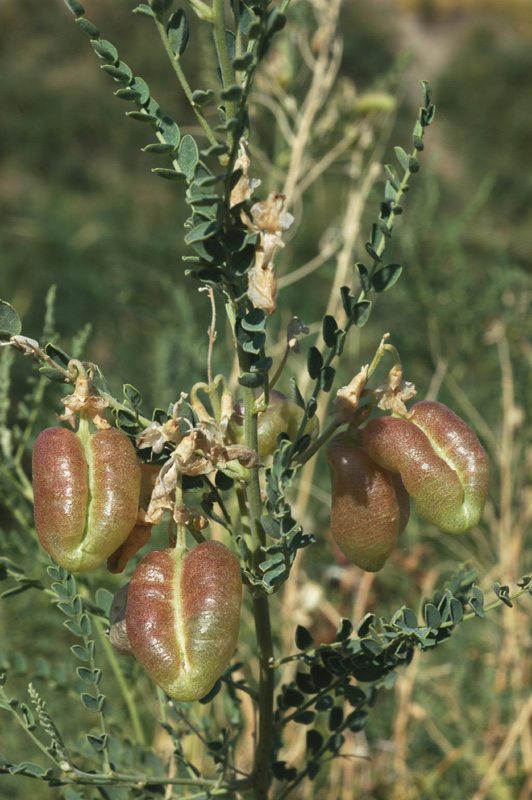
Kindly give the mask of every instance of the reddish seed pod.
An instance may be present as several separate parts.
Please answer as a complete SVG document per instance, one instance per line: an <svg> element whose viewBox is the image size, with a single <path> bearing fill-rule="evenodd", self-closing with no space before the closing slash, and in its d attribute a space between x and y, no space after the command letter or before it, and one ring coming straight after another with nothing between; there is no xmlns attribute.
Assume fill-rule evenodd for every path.
<svg viewBox="0 0 532 800"><path fill-rule="evenodd" d="M466 532L478 523L487 498L489 471L488 457L472 429L446 406L433 401L423 401L412 406L410 418L386 417L376 418L370 421L363 432L363 445L368 454L381 466L400 475L421 519L447 532L457 534Z"/></svg>
<svg viewBox="0 0 532 800"><path fill-rule="evenodd" d="M129 587L126 614L127 635L134 655L151 678L172 698L180 702L191 702L202 698L211 690L233 656L238 640L242 594L242 582L240 565L235 555L219 541L206 541L189 550L181 548L152 551L141 560L133 573Z"/></svg>
<svg viewBox="0 0 532 800"><path fill-rule="evenodd" d="M126 620L125 619L129 586L128 582L116 593L111 603L109 614L109 626L108 637L110 642L116 651L123 655L134 657L127 634Z"/></svg>
<svg viewBox="0 0 532 800"><path fill-rule="evenodd" d="M65 428L55 427L44 430L37 438L33 453L33 480L35 524L41 545L59 565L73 572L89 571L101 565L127 537L137 518L141 473L135 449L126 435L117 429L102 430L90 435L85 427L79 435Z"/></svg>
<svg viewBox="0 0 532 800"><path fill-rule="evenodd" d="M378 466L361 447L357 446L347 434L340 434L331 441L326 451L332 485L331 532L338 547L350 561L366 571L375 572L382 568L396 545L397 539L406 526L409 516L409 497L399 477Z"/></svg>

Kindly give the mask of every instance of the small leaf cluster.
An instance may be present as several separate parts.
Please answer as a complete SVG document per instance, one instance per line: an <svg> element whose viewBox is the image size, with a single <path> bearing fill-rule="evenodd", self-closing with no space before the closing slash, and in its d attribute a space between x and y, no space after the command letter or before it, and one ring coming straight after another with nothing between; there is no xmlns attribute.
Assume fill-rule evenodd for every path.
<svg viewBox="0 0 532 800"><path fill-rule="evenodd" d="M240 385L249 388L259 388L267 383L267 375L272 366L272 359L265 356L264 351L266 340L267 314L261 309L256 308L251 310L241 317L237 317L235 328L236 340L242 351L241 362L246 370L241 373L238 379Z"/></svg>
<svg viewBox="0 0 532 800"><path fill-rule="evenodd" d="M46 780L51 787L57 784L52 780L53 772L51 768L46 769L39 765L33 762L28 762L12 763L6 760L4 756L0 753L0 774L20 775L26 777Z"/></svg>
<svg viewBox="0 0 532 800"><path fill-rule="evenodd" d="M4 590L0 594L1 599L16 595L26 591L31 588L44 589L42 582L38 579L32 578L26 576L24 568L14 562L5 556L0 556L0 581L11 579L15 581L16 585Z"/></svg>
<svg viewBox="0 0 532 800"><path fill-rule="evenodd" d="M328 393L332 387L336 373L335 369L330 365L330 361L335 357L340 357L342 353L346 337L346 331L339 326L335 318L331 315L325 315L322 324L322 334L325 347L329 349L329 353L325 360L321 351L315 346L310 347L307 353L307 368L310 378L315 381L320 390Z"/></svg>
<svg viewBox="0 0 532 800"><path fill-rule="evenodd" d="M322 326L323 347L310 346L307 357L307 369L310 377L315 383L312 400L316 399L320 391L328 392L332 387L336 371L331 365L335 358L341 356L348 331L353 326L364 327L368 321L372 310L372 302L367 296L373 292L377 294L389 290L401 276L402 266L395 263L384 264L383 256L386 246L392 235L395 219L403 210L399 200L408 190L410 177L419 170L418 152L423 149L424 130L433 120L435 111L430 86L426 81L421 81L424 106L420 109L413 136L414 150L410 156L400 146L394 149L400 165L403 169L403 175L400 179L392 165L385 165L386 179L384 198L380 205L380 215L372 227L370 237L364 246L372 261L369 265L359 262L355 263L354 268L359 286L358 294L354 294L349 286L341 286L340 293L346 320L342 327L332 315L325 315Z"/></svg>
<svg viewBox="0 0 532 800"><path fill-rule="evenodd" d="M101 677L101 670L95 666L95 641L89 638L92 631L92 627L89 615L86 611L81 597L77 592L76 583L73 575L61 567L52 566L47 569L52 582L50 587L56 598L56 606L67 618L63 623L73 635L82 640L82 644L75 644L70 648L72 653L83 665L76 669L78 678L88 689L80 693L80 699L84 707L92 713L102 713L105 707L106 697L98 690ZM87 739L92 748L99 753L107 748L108 735L105 733L98 735L87 734Z"/></svg>
<svg viewBox="0 0 532 800"><path fill-rule="evenodd" d="M483 592L474 583L476 572L464 564L448 581L443 591L438 590L423 605L424 623L410 608L402 607L388 620L368 613L357 627L355 637L352 623L347 618L340 621L334 642L316 647L312 634L300 624L296 629L295 642L299 652L288 660L298 660L307 668L298 670L294 679L281 687L277 700L276 727L279 737L277 747L282 746L281 731L290 722L313 726L307 733L308 761L302 773L278 761L273 771L278 780L295 781L303 774L312 779L319 771L319 761L329 754L338 754L344 742L342 730L358 731L364 727L370 708L375 701L377 686L390 687L398 667L409 665L415 649L426 650L447 641L458 624L475 616L484 616L485 612L501 604L512 606L508 587L495 583L493 589L499 601L486 609ZM520 589L514 597L528 590L532 595L532 576L526 576L518 582ZM345 715L345 700L354 709ZM323 733L325 717L328 739Z"/></svg>
<svg viewBox="0 0 532 800"><path fill-rule="evenodd" d="M345 742L345 731L358 732L364 728L369 714L369 710L376 698L376 689L372 686L362 688L352 683L348 674L329 662L302 655L301 660L307 665L307 670L298 670L293 681L282 686L277 698L277 710L275 716L275 723L278 733L277 748L282 744L281 732L290 722L310 726L306 733L307 759L303 768L289 767L282 761L275 762L272 768L274 776L279 780L289 782L298 782L304 778L314 780L324 762L339 754ZM314 650L314 641L309 631L302 626L298 626L295 638L298 649L307 653ZM354 628L346 618L339 623L336 638L337 644L349 638Z"/></svg>
<svg viewBox="0 0 532 800"><path fill-rule="evenodd" d="M117 48L109 41L102 38L97 27L84 16L85 10L77 0L65 0L66 4L75 16L77 25L90 37L91 46L98 57L104 62L100 68L122 87L114 91L117 98L136 105L136 110L126 112L126 116L136 121L147 124L154 128L158 141L145 147L144 152L160 156L169 156L172 166L168 168L157 168L152 170L161 177L184 181L192 177L198 158L196 143L192 136L188 135L182 137L175 121L168 116L164 116L159 105L151 95L148 85L142 78L133 75L131 68L124 62L120 60Z"/></svg>
<svg viewBox="0 0 532 800"><path fill-rule="evenodd" d="M274 542L261 548L266 558L260 563L261 577L248 575L253 585L261 584L267 593L275 591L289 576L297 551L313 543L315 538L310 534L305 534L302 528L293 517L290 504L287 498L287 493L296 471L290 465L294 445L284 438L280 442L279 449L274 453L272 465L266 471L266 499L261 520L264 531ZM298 442L293 443L297 446Z"/></svg>
<svg viewBox="0 0 532 800"><path fill-rule="evenodd" d="M224 13L201 2L190 3L196 14L213 27L221 86L217 93L212 89L192 89L181 67L181 59L189 44L190 34L186 13L182 8L172 11L172 2L165 0L151 0L138 6L134 12L154 21L179 82L208 140L208 147L202 147L196 137L189 134L182 136L177 123L163 112L152 96L147 83L120 59L117 48L101 35L97 27L84 16L84 9L79 0L65 0L79 27L89 36L92 48L103 63L101 67L119 86L114 95L136 106L127 116L152 128L157 139L143 147L143 151L167 162L151 170L160 177L185 183L185 199L192 212L186 223L185 243L195 252L185 257L186 274L219 291L233 304L235 313L234 336L242 339L249 368L240 378L244 386L264 385L271 361L249 340L260 337L260 330L245 330L251 303L246 299L247 282L245 276L255 260L257 233L247 228L240 217L241 206L230 207L230 193L243 172L234 169L241 138L249 133L247 101L258 66L268 51L272 39L284 26L286 18L277 7L270 8L270 0L235 0L230 5L234 30L228 30L223 22ZM204 107L218 94L220 123L213 128L204 114ZM128 410L120 409L122 423L132 432L134 419L128 422ZM213 158L225 168L218 174L207 165Z"/></svg>
<svg viewBox="0 0 532 800"><path fill-rule="evenodd" d="M29 684L28 690L32 701L35 706L38 718L42 728L51 740L51 745L49 751L59 762L68 763L69 759L66 746L57 728L48 711L45 703L33 686Z"/></svg>
<svg viewBox="0 0 532 800"><path fill-rule="evenodd" d="M369 240L365 243L365 249L373 262L368 266L361 262L356 264L355 268L360 287L360 294L355 303L353 297L349 303L349 297L343 288L342 295L344 306L350 308L355 324L364 325L369 317L370 308L362 311L359 304L365 302L366 295L370 292L381 293L391 288L400 277L402 270L401 265L393 263L384 265L383 257L387 242L391 239L395 218L403 212L401 204L402 197L409 189L409 181L412 175L419 171L418 153L424 149L424 132L434 119L435 107L432 101L432 92L428 81L421 81L424 106L420 109L413 133L413 154L408 154L402 147L395 147L395 154L404 174L399 177L393 165L385 165L386 180L384 198L380 205L380 213L376 221L372 226Z"/></svg>
<svg viewBox="0 0 532 800"><path fill-rule="evenodd" d="M14 697L9 697L4 688L6 681L7 675L3 672L0 676L0 709L10 712L17 722L33 741L51 760L56 762L61 768L68 767L70 760L63 740L42 699L31 683L27 688L36 713L33 712L28 704ZM18 764L9 762L0 754L0 773L21 774L25 776L46 781L50 786L57 785L53 769L47 769L36 763L26 761ZM36 735L39 726L51 741L46 747Z"/></svg>

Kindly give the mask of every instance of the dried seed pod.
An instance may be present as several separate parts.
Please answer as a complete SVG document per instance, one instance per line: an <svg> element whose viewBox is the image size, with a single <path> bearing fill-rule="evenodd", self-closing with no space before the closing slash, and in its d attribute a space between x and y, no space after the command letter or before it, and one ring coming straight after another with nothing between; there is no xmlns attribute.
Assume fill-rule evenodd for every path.
<svg viewBox="0 0 532 800"><path fill-rule="evenodd" d="M489 475L488 457L472 429L446 406L433 401L423 401L412 406L409 418L389 417L376 418L370 421L363 432L363 445L368 454L381 466L400 475L421 519L447 532L457 534L466 532L478 523L486 501Z"/></svg>
<svg viewBox="0 0 532 800"><path fill-rule="evenodd" d="M204 697L211 689L226 667L234 652L238 639L242 593L242 581L239 561L226 546L216 541L206 541L189 550L182 548L153 551L144 557L134 571L130 583L126 613L127 634L134 655L153 680L171 697L181 702L190 702Z"/></svg>
<svg viewBox="0 0 532 800"><path fill-rule="evenodd" d="M382 568L396 545L397 539L406 526L409 516L409 497L399 477L378 466L361 447L357 446L347 434L340 434L331 441L327 448L327 457L332 484L331 533L338 547L350 561L366 571L375 572Z"/></svg>
<svg viewBox="0 0 532 800"><path fill-rule="evenodd" d="M91 435L86 427L77 434L60 426L44 430L37 438L33 453L33 479L35 524L41 544L60 566L74 572L89 571L101 565L127 537L137 518L141 473L135 450L127 436L117 429L100 430Z"/></svg>

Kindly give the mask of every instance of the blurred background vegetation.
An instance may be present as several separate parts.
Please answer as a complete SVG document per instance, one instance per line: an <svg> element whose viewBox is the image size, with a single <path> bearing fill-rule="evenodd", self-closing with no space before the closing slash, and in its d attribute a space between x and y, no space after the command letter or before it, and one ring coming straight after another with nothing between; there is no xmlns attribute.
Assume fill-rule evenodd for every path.
<svg viewBox="0 0 532 800"><path fill-rule="evenodd" d="M400 351L407 379L416 382L419 397L437 397L473 424L493 460L492 490L482 527L462 540L446 537L412 520L403 545L379 576L368 576L333 559L328 542L328 481L321 459L306 491L304 511L319 542L306 556L297 578L298 593L276 602L292 628L294 617L311 627L318 638L331 635L335 612L324 597L349 617L370 610L388 614L403 603L415 608L460 560L472 562L486 588L494 579L509 583L532 570L531 522L532 292L532 5L526 0L345 0L342 13L343 53L337 87L346 104L338 119L317 129L315 146L325 152L352 114L364 115L363 97L395 97L378 129L384 163L392 162L394 144L410 149L410 133L420 100L419 79L431 81L438 112L388 255L405 267L401 281L379 300L367 328L353 337L340 379L346 382L372 354L387 330ZM60 0L0 0L0 86L2 113L0 164L0 293L23 317L25 335L38 338L43 327L46 292L56 284L56 342L67 351L82 331L85 357L99 364L119 396L122 382L133 383L145 397L145 412L165 407L205 374L210 308L184 270L183 222L188 214L180 186L150 175L154 163L140 150L150 139L143 127L130 122L87 42ZM399 800L530 800L532 796L532 716L519 715L532 693L532 643L529 607L525 603L462 630L444 647L417 660L398 680L392 694L384 692L365 732L353 736L349 752L358 757L338 760L329 786L311 785L301 798ZM131 0L86 0L87 15L118 48L122 59L146 79L159 104L186 130L195 127L150 24L131 15ZM307 197L295 204L298 220L279 259L279 274L286 277L320 250L322 236L340 220L348 199L342 163L316 181ZM0 605L0 635L13 649L53 657L58 631L38 637L37 598L29 592ZM316 331L336 270L332 259L301 282L281 284L277 330L295 313ZM264 192L273 188L285 158L271 114L257 102L252 119ZM305 92L305 77L292 48L272 52L276 80L297 99ZM213 72L198 28L182 65L193 81L208 83ZM385 185L380 178L369 191L356 254L363 261L365 242ZM230 346L221 329L215 351L215 370L229 372ZM18 358L14 365L13 400L25 392L29 365ZM44 427L52 421L62 389L50 386L41 413ZM0 778L8 797L26 797L30 781ZM293 0L294 27L305 24L310 13L306 3ZM0 728L1 750L13 744ZM57 797L56 791L38 787L43 797ZM76 730L76 720L63 719L64 728ZM301 744L294 733L292 758ZM17 526L4 514L5 529Z"/></svg>

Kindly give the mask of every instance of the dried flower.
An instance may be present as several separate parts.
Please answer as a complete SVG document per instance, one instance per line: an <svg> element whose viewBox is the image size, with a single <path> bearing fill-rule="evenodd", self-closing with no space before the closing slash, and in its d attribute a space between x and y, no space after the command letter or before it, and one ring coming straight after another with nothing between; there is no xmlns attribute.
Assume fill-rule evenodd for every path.
<svg viewBox="0 0 532 800"><path fill-rule="evenodd" d="M250 211L252 221L250 227L257 232L263 232L272 236L270 243L273 244L273 236L279 237L275 242L275 246L283 247L284 245L279 235L289 228L294 220L294 216L284 209L285 196L278 192L270 192L266 200L255 203L252 207Z"/></svg>
<svg viewBox="0 0 532 800"><path fill-rule="evenodd" d="M243 137L240 141L241 151L241 156L235 160L234 170L242 169L242 174L231 192L230 201L230 207L237 205L251 198L253 192L261 183L260 179L249 178L251 162L248 143Z"/></svg>
<svg viewBox="0 0 532 800"><path fill-rule="evenodd" d="M413 383L403 381L402 376L403 372L401 366L394 366L389 373L386 382L377 388L373 393L378 400L378 407L382 410L390 410L402 416L408 417L408 411L405 405L405 401L410 399L417 393Z"/></svg>
<svg viewBox="0 0 532 800"><path fill-rule="evenodd" d="M69 422L72 427L75 427L76 415L82 412L87 413L97 428L103 430L111 428L110 424L101 413L109 405L107 400L92 392L92 388L91 381L84 369L77 377L74 392L61 400L65 407L65 413L61 415L56 415L58 419Z"/></svg>
<svg viewBox="0 0 532 800"><path fill-rule="evenodd" d="M242 211L242 219L251 231L259 233L259 241L256 251L255 263L248 275L248 296L254 306L265 310L269 315L273 314L276 308L276 297L277 289L273 261L275 250L279 247L284 247L281 234L289 228L294 220L293 216L284 209L285 196L277 192L271 192L265 200L254 204L250 211L251 217Z"/></svg>
<svg viewBox="0 0 532 800"><path fill-rule="evenodd" d="M260 466L258 454L251 448L241 445L225 445L222 431L210 417L207 421L200 421L194 427L188 419L179 416L180 407L185 396L182 394L180 401L174 405L172 418L163 424L153 423L137 437L137 446L141 448L150 447L156 452L160 452L169 441L176 445L158 474L145 518L147 524L156 524L160 521L165 510L170 510L176 522L182 521L182 503L176 504L176 491L181 475L198 476L210 473L218 469L227 469L235 472ZM179 423L186 423L187 429L183 432L184 425Z"/></svg>
<svg viewBox="0 0 532 800"><path fill-rule="evenodd" d="M276 309L277 287L273 262L272 261L266 262L264 251L259 247L256 252L255 263L248 273L248 297L254 306L264 310L270 315L274 313Z"/></svg>
<svg viewBox="0 0 532 800"><path fill-rule="evenodd" d="M172 417L164 423L153 422L138 435L136 441L136 445L138 449L151 448L155 454L161 453L167 442L177 442L179 437L179 414L181 406L187 395L181 392L180 400L174 404L172 412Z"/></svg>
<svg viewBox="0 0 532 800"><path fill-rule="evenodd" d="M334 403L336 418L336 422L338 426L342 425L350 421L358 408L361 394L367 382L369 365L365 365L361 370L351 381L348 385L338 390Z"/></svg>

